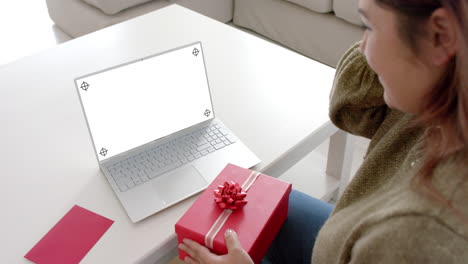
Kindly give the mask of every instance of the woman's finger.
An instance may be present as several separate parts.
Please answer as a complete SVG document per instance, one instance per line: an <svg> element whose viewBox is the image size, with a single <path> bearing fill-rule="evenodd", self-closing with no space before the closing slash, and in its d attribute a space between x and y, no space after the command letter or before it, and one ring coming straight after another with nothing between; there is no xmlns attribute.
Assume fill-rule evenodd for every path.
<svg viewBox="0 0 468 264"><path fill-rule="evenodd" d="M225 240L228 251L229 252L230 252L235 249L241 249L242 251L242 247L239 240L237 235L235 231L231 229L228 229L225 233Z"/></svg>
<svg viewBox="0 0 468 264"><path fill-rule="evenodd" d="M194 255L194 251L185 244L179 244L179 246L178 247L189 255L192 256Z"/></svg>
<svg viewBox="0 0 468 264"><path fill-rule="evenodd" d="M183 244L181 244L182 248L181 249L185 251L186 253L190 255L190 257L196 261L201 262L209 262L208 260L212 257L211 255L215 256L205 247L194 241L189 239L183 239ZM184 249L183 248L186 248L186 250Z"/></svg>
<svg viewBox="0 0 468 264"><path fill-rule="evenodd" d="M188 263L189 264L199 264L201 263L195 260L189 256L187 256L184 258L184 262Z"/></svg>

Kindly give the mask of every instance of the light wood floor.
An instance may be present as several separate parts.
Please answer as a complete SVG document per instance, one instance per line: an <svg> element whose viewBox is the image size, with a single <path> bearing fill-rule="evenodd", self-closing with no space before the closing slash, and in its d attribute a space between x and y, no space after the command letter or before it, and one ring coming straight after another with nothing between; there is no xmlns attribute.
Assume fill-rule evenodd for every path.
<svg viewBox="0 0 468 264"><path fill-rule="evenodd" d="M186 263L182 261L177 257L175 257L175 258L171 260L168 264L179 264Z"/></svg>

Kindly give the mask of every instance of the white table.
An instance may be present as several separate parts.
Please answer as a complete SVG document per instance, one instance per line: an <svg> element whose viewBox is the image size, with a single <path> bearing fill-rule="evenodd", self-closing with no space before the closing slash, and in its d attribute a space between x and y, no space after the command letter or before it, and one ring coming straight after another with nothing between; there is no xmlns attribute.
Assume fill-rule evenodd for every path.
<svg viewBox="0 0 468 264"><path fill-rule="evenodd" d="M72 79L79 76L196 41L202 40L214 105L218 117L240 137L263 161L255 168L277 177L324 140L334 134L337 139L346 139L328 122L328 96L332 83L334 69L178 6L175 5L59 45L42 53L0 67L0 119L2 126L0 130L0 158L2 166L2 189L0 196L2 207L0 227L0 263L30 263L23 257L70 208L76 204L116 221L84 259L82 263L162 263L175 252L174 224L194 201L193 197L136 224L131 223L98 167ZM339 160L338 165L330 163L334 167L341 169L346 163ZM341 143L338 153L344 153Z"/></svg>

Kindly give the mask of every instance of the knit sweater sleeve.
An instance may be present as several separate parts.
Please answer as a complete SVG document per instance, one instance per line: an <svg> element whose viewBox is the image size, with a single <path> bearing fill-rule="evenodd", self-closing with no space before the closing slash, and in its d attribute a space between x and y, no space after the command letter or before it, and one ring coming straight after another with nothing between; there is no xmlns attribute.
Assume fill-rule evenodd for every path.
<svg viewBox="0 0 468 264"><path fill-rule="evenodd" d="M330 97L330 118L335 125L341 129L349 133L369 138L373 136L385 118L388 109L383 99L383 89L376 74L369 66L364 56L360 53L359 48L360 43L356 43L344 54L337 66L332 91Z"/></svg>
<svg viewBox="0 0 468 264"><path fill-rule="evenodd" d="M424 216L413 215L413 216L394 217L390 220L385 221L370 228L356 241L351 251L349 264L368 263L398 263L402 264L411 263L423 263L427 264L438 263L467 263L468 257L468 244L466 238L456 233L448 227L435 218Z"/></svg>

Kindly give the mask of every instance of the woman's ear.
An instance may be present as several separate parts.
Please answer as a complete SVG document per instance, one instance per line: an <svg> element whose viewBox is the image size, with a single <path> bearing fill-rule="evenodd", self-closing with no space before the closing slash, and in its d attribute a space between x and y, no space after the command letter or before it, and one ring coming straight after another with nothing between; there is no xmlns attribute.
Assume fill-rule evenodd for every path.
<svg viewBox="0 0 468 264"><path fill-rule="evenodd" d="M456 17L445 8L439 8L433 12L428 22L428 30L430 43L428 43L429 53L431 63L438 66L445 64L456 54L458 47L459 35L458 37L459 31L457 27Z"/></svg>

